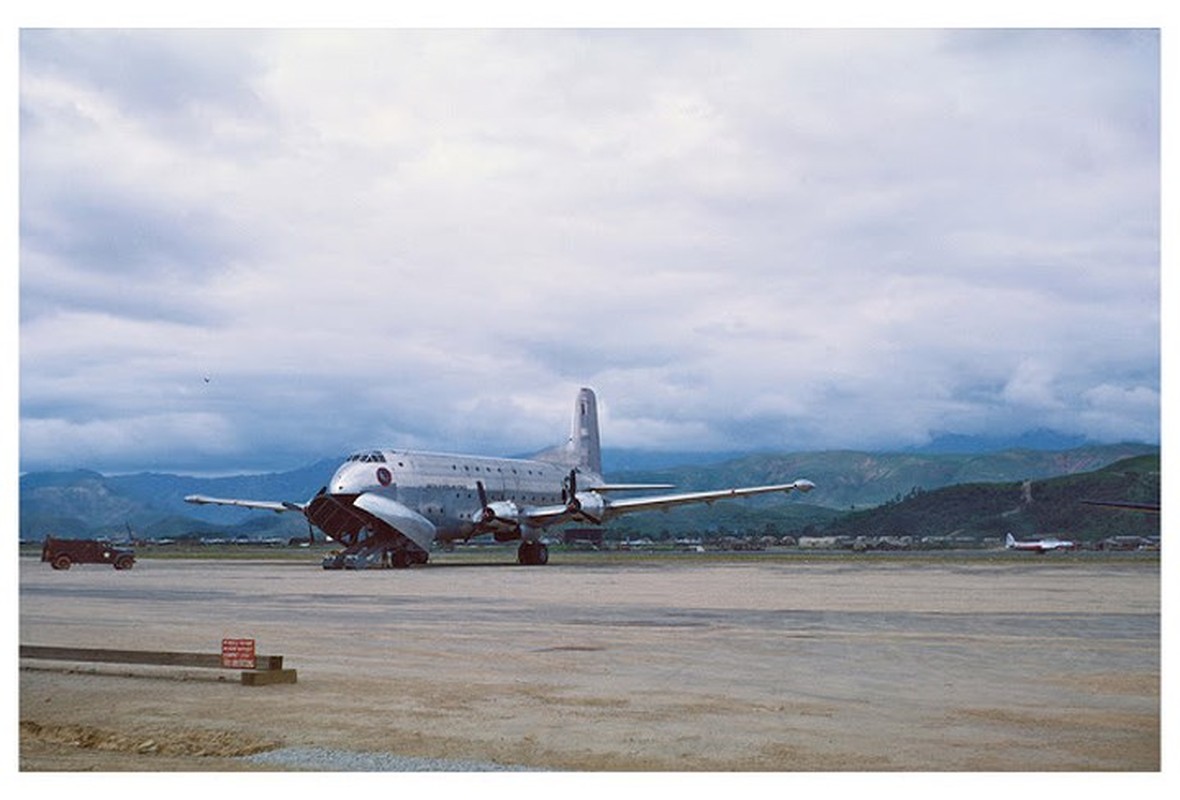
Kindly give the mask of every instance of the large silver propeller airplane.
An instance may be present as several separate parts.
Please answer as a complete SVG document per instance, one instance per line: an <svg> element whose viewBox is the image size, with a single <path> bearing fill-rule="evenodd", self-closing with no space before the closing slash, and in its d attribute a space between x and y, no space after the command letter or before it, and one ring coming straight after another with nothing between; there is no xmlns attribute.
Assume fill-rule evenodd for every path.
<svg viewBox="0 0 1180 800"><path fill-rule="evenodd" d="M595 393L584 387L577 396L570 437L567 442L524 460L384 449L353 453L336 471L328 484L306 503L229 499L191 495L185 498L189 503L225 505L304 514L309 522L346 547L338 554L325 559L324 568L363 567L380 564L402 567L426 562L432 542L447 544L490 533L498 542L519 541L518 562L537 566L548 562L548 549L540 538L545 528L571 522L599 524L628 513L777 492L810 491L815 484L803 479L784 484L684 493L611 498L611 492L672 489L664 484L608 484L603 480Z"/></svg>

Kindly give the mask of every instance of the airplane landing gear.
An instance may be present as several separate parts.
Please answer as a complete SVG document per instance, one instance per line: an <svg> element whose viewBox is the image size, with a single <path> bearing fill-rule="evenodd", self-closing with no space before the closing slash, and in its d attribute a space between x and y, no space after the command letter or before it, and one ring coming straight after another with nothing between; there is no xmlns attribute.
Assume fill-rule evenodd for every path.
<svg viewBox="0 0 1180 800"><path fill-rule="evenodd" d="M421 565L427 563L429 556L427 552L417 549L412 550L408 549L393 549L385 551L383 559L383 566L398 569L402 569L407 568L413 565Z"/></svg>
<svg viewBox="0 0 1180 800"><path fill-rule="evenodd" d="M548 551L547 547L544 543L537 541L523 541L519 547L518 552L518 563L525 565L543 565L547 563L548 559Z"/></svg>

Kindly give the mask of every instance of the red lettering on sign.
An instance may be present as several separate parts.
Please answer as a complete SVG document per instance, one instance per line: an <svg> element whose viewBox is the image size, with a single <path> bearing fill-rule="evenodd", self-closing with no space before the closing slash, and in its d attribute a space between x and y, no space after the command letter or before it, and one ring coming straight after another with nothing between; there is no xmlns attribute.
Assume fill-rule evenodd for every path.
<svg viewBox="0 0 1180 800"><path fill-rule="evenodd" d="M223 668L248 669L256 669L255 639L224 638L222 642L221 651L221 664Z"/></svg>

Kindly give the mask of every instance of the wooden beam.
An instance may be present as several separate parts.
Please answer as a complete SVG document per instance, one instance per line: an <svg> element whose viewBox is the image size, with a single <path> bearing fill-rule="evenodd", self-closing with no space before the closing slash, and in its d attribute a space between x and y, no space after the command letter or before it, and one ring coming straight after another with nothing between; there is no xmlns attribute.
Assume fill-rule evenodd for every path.
<svg viewBox="0 0 1180 800"><path fill-rule="evenodd" d="M68 661L114 663L208 668L223 668L220 654L181 652L124 650L27 645L21 644L20 649L20 658ZM283 656L256 656L256 671L283 670Z"/></svg>
<svg viewBox="0 0 1180 800"><path fill-rule="evenodd" d="M275 684L293 684L297 682L296 669L273 669L268 670L242 671L240 676L242 685L249 686L255 686Z"/></svg>

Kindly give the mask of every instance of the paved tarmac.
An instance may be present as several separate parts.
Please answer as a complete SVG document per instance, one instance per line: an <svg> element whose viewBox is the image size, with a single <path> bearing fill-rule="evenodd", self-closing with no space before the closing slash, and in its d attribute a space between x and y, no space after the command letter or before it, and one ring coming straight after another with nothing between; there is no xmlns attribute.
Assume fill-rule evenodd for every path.
<svg viewBox="0 0 1180 800"><path fill-rule="evenodd" d="M1160 768L1160 591L1158 558L1075 558L1073 554L992 559L916 558L597 558L592 554L559 554L541 568L441 554L424 567L401 571L329 572L313 561L142 560L127 573L90 565L58 573L30 558L20 565L20 643L41 645L216 652L223 637L254 637L262 653L283 655L300 677L294 686L242 687L233 673L187 669L21 662L21 770L115 770L338 769L319 758L326 752L365 754L372 765L389 756L544 770L955 771L1152 771ZM258 752L316 752L309 763L257 756Z"/></svg>

